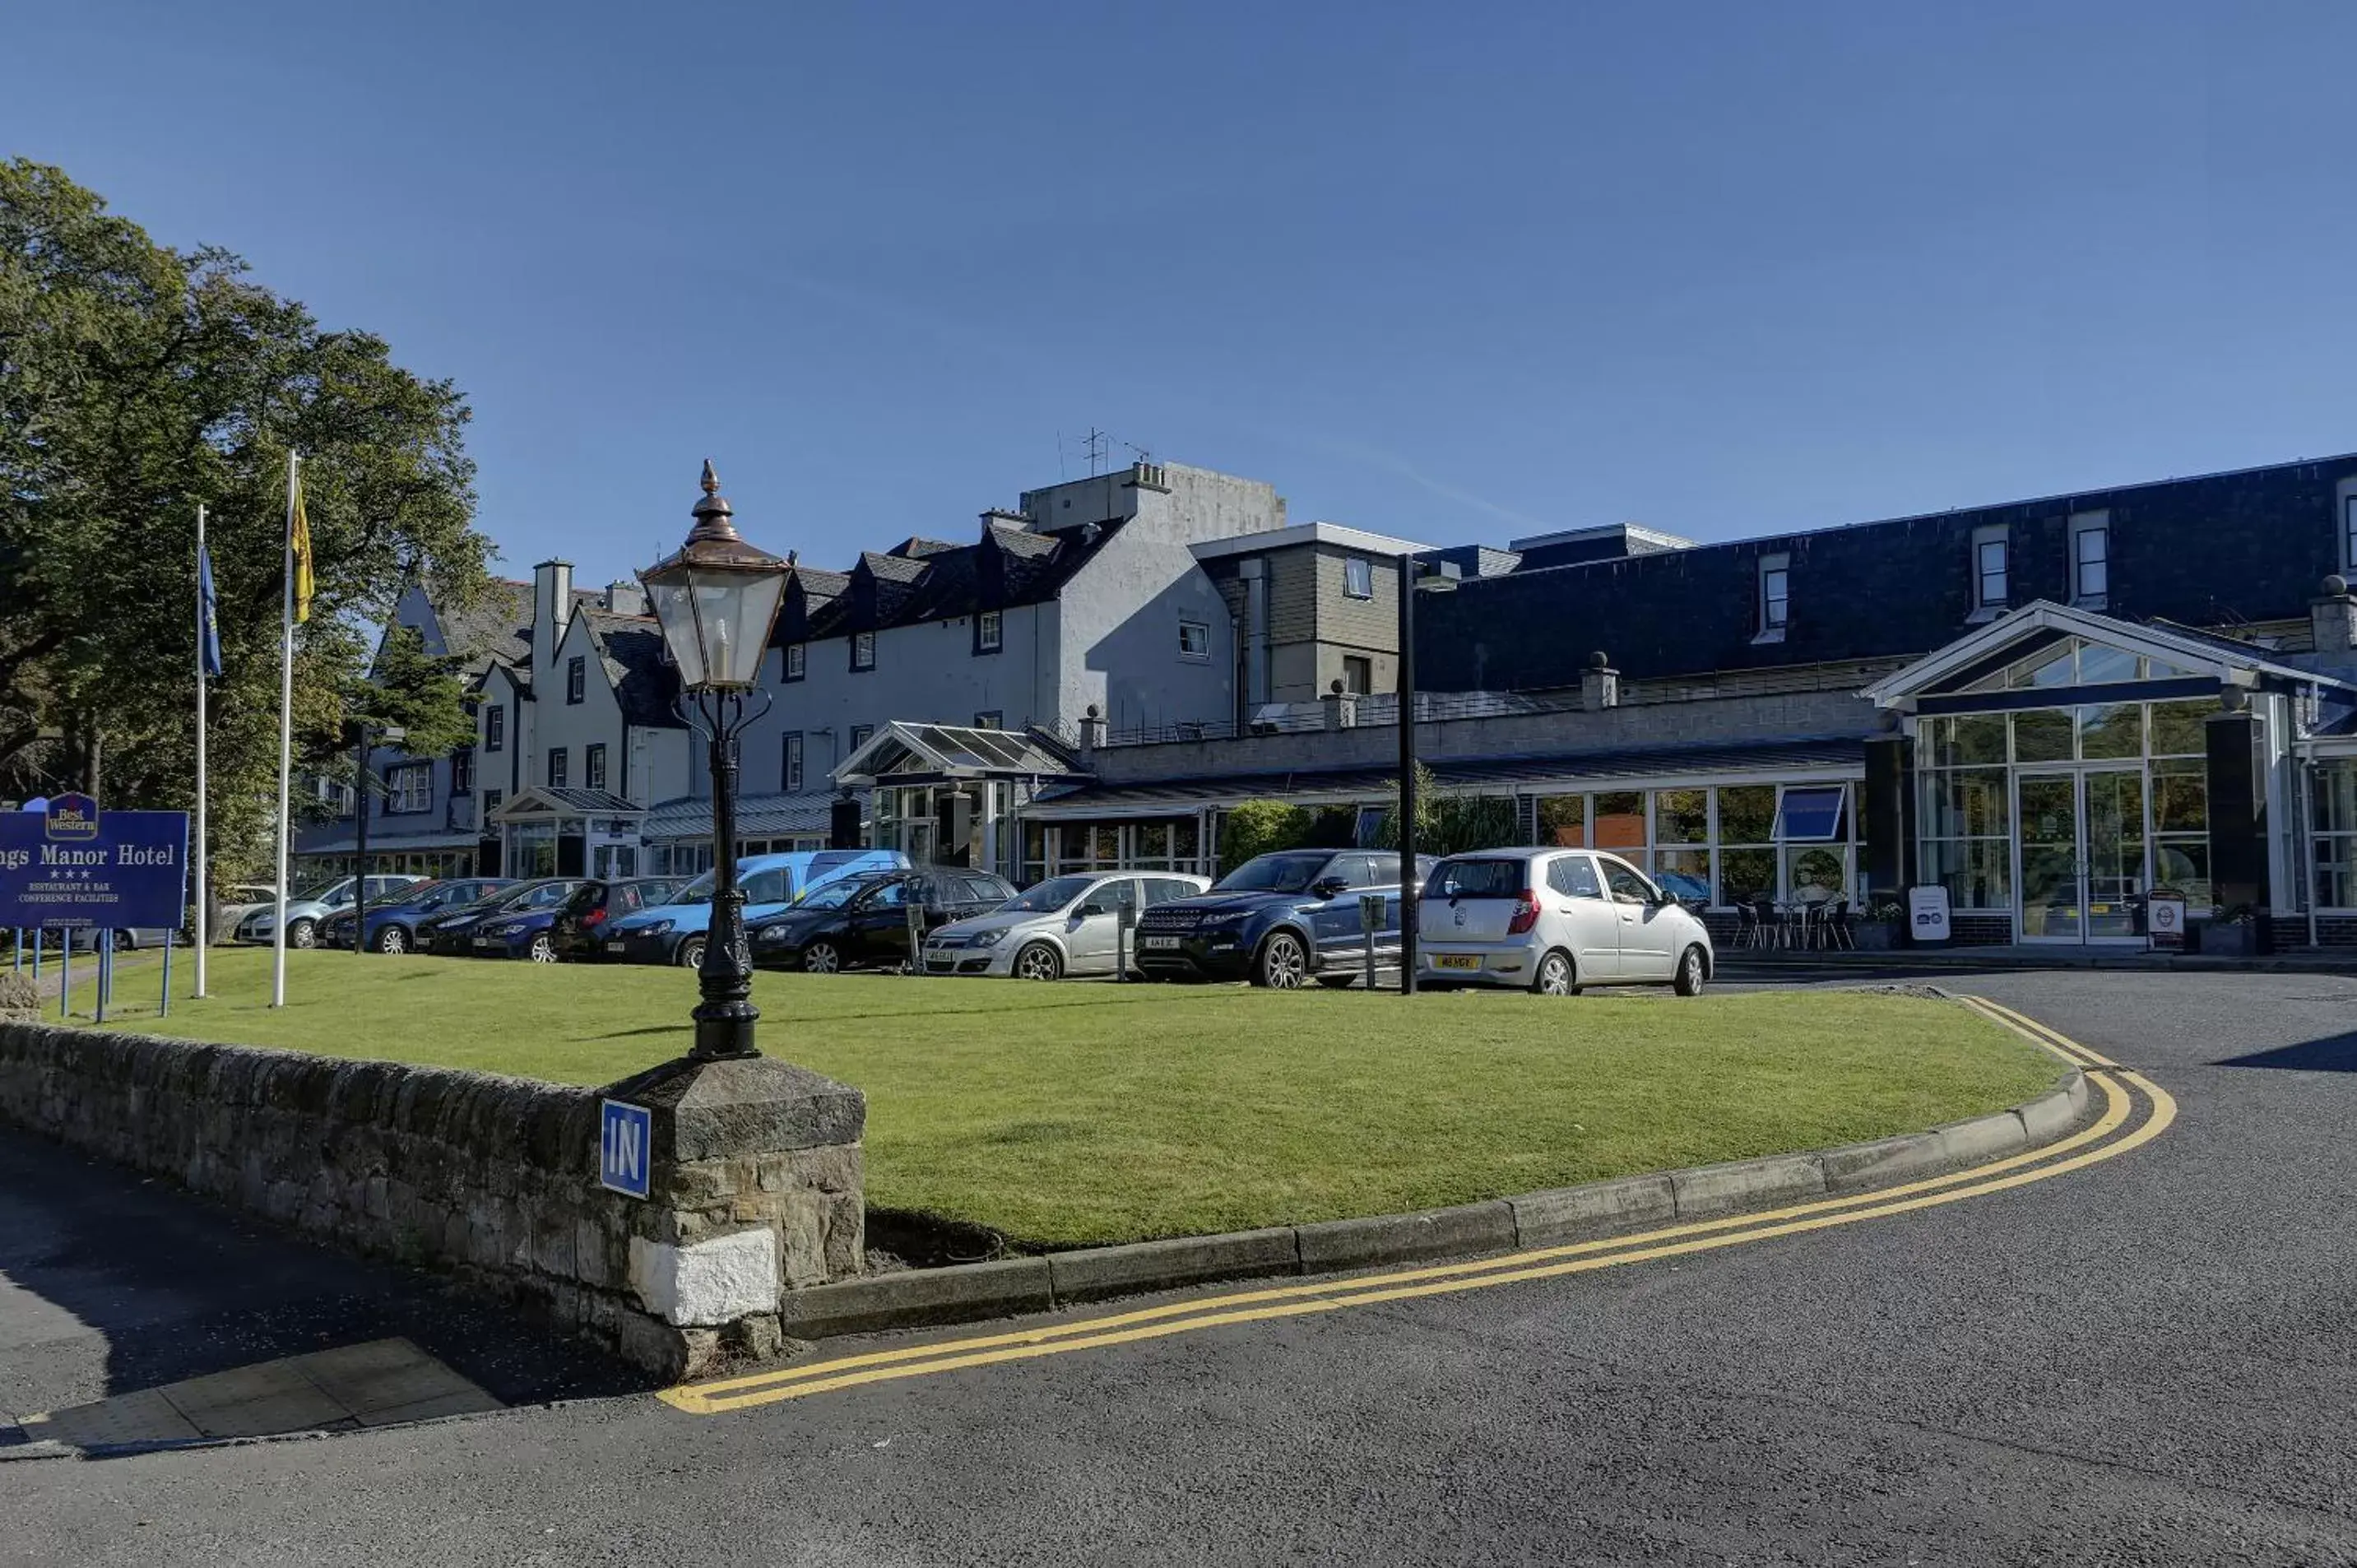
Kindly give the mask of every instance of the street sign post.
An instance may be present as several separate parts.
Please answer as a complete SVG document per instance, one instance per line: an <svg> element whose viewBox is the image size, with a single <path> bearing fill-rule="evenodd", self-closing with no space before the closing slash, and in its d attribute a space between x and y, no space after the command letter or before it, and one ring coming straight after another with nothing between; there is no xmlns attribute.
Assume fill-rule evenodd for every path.
<svg viewBox="0 0 2357 1568"><path fill-rule="evenodd" d="M602 1101L599 1153L600 1184L605 1187L641 1200L650 1197L651 1118L648 1108L608 1099Z"/></svg>

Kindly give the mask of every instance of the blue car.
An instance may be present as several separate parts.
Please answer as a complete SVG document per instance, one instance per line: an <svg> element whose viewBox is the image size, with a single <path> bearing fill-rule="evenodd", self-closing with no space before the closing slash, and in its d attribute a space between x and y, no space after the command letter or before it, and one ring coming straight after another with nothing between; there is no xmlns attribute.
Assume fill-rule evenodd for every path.
<svg viewBox="0 0 2357 1568"><path fill-rule="evenodd" d="M1311 980L1329 987L1346 987L1361 974L1371 935L1377 966L1397 967L1402 949L1399 854L1386 851L1303 849L1260 855L1234 869L1202 895L1157 904L1141 911L1137 921L1135 961L1149 979L1247 980L1258 986L1293 990ZM1385 900L1381 924L1371 934L1362 928L1361 894L1382 895ZM1417 886L1430 869L1430 856L1417 856Z"/></svg>
<svg viewBox="0 0 2357 1568"><path fill-rule="evenodd" d="M748 931L760 920L778 915L813 889L844 877L912 869L907 855L895 850L832 850L779 853L740 859L737 875L746 895L744 917ZM696 966L701 961L709 920L714 877L709 871L682 889L672 903L629 915L609 927L600 956L610 961Z"/></svg>
<svg viewBox="0 0 2357 1568"><path fill-rule="evenodd" d="M557 961L550 932L557 916L585 880L580 878L551 878L524 883L513 889L506 901L477 919L465 934L468 952L476 958L529 958L541 962Z"/></svg>
<svg viewBox="0 0 2357 1568"><path fill-rule="evenodd" d="M473 877L446 879L417 885L368 907L365 932L357 931L358 911L352 908L329 918L320 929L320 941L329 948L350 949L357 940L370 950L395 954L422 950L417 928L427 917L476 902L512 885L507 879Z"/></svg>

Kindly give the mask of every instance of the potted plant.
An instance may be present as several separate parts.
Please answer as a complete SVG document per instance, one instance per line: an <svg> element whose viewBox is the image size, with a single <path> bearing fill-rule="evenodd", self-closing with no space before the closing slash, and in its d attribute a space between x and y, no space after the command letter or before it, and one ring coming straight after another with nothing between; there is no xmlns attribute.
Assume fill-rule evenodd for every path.
<svg viewBox="0 0 2357 1568"><path fill-rule="evenodd" d="M2247 903L2220 907L2209 920L2191 926L2198 934L2197 950L2205 956L2254 957L2258 953L2259 927L2255 910Z"/></svg>
<svg viewBox="0 0 2357 1568"><path fill-rule="evenodd" d="M1904 928L1904 909L1899 902L1887 897L1870 897L1860 911L1853 929L1857 948L1861 950L1892 950L1900 945L1900 933Z"/></svg>

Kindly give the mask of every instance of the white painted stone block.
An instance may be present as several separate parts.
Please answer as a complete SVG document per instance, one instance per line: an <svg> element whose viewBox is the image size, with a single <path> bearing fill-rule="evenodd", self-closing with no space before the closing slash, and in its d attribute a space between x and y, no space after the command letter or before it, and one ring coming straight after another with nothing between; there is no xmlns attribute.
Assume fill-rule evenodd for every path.
<svg viewBox="0 0 2357 1568"><path fill-rule="evenodd" d="M686 1245L673 1245L633 1236L630 1244L630 1283L648 1311L675 1326L718 1326L749 1314L776 1312L779 1304L780 1269L776 1232L765 1225Z"/></svg>

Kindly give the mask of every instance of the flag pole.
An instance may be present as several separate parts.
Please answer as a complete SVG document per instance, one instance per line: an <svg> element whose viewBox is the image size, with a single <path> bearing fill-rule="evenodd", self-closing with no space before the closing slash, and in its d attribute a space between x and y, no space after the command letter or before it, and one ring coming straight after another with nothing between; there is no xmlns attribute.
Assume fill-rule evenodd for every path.
<svg viewBox="0 0 2357 1568"><path fill-rule="evenodd" d="M200 502L197 506L196 531L199 574L196 650L195 748L196 775L194 890L194 996L202 999L207 993L207 945L210 940L207 850L208 846L207 818L208 811L206 618L202 575L205 559L206 506Z"/></svg>
<svg viewBox="0 0 2357 1568"><path fill-rule="evenodd" d="M282 624L281 705L275 875L275 917L273 929L272 1007L284 1007L285 999L285 944L290 860L291 714L295 613L296 567L293 533L299 457L290 450L285 545L283 549L284 584Z"/></svg>

